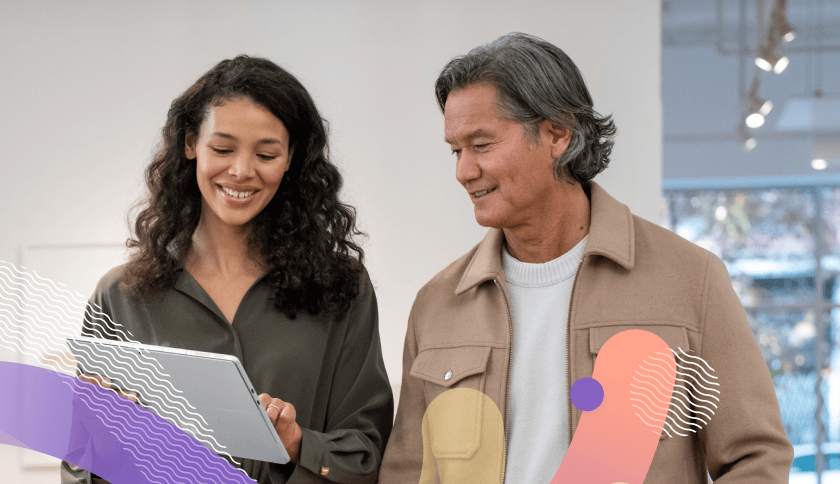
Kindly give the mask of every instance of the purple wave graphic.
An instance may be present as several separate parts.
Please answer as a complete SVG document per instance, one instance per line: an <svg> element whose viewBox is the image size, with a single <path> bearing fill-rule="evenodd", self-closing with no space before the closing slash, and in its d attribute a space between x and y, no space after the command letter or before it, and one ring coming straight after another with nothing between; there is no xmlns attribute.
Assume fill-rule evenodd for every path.
<svg viewBox="0 0 840 484"><path fill-rule="evenodd" d="M93 472L113 483L233 483L254 484L253 480L184 432L160 417L109 391L58 372L23 364L0 361L0 442L27 448L68 461Z"/></svg>

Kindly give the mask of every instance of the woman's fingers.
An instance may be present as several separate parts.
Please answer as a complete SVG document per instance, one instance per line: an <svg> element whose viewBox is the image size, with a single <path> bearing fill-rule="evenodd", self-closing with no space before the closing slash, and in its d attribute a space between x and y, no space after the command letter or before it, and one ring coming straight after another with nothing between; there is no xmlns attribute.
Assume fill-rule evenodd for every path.
<svg viewBox="0 0 840 484"><path fill-rule="evenodd" d="M280 429L284 429L295 423L296 417L296 411L293 405L278 399L273 399L269 407L273 410L278 410L278 415L274 424L279 433Z"/></svg>
<svg viewBox="0 0 840 484"><path fill-rule="evenodd" d="M292 404L266 394L261 394L259 398L281 440L284 444L293 462L299 459L300 442L302 437L300 428L296 421L296 410Z"/></svg>
<svg viewBox="0 0 840 484"><path fill-rule="evenodd" d="M111 384L111 380L107 377L102 376L93 374L79 374L78 378L89 383L99 386L103 388L110 388Z"/></svg>
<svg viewBox="0 0 840 484"><path fill-rule="evenodd" d="M289 423L289 407L291 407L294 413L293 407L279 399L273 398L267 406L267 412L269 415L273 424L280 434L282 428ZM294 422L294 414L293 412L291 422Z"/></svg>
<svg viewBox="0 0 840 484"><path fill-rule="evenodd" d="M138 403L138 395L137 393L132 391L127 391L119 390L118 389L117 394L133 402L134 403Z"/></svg>
<svg viewBox="0 0 840 484"><path fill-rule="evenodd" d="M93 374L80 374L78 378L89 383L99 386L106 389L110 389L112 385L112 381L110 378ZM116 388L115 393L135 403L139 403L139 395L137 392Z"/></svg>

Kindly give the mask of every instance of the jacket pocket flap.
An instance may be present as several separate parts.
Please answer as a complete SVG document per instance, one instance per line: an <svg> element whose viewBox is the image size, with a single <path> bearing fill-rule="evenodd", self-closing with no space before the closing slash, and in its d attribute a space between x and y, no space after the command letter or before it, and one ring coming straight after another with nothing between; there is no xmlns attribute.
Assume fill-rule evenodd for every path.
<svg viewBox="0 0 840 484"><path fill-rule="evenodd" d="M609 326L590 328L590 351L594 355L598 354L602 346L613 336L623 331L631 329L638 329L648 331L660 337L675 352L679 347L688 352L689 346L687 330L683 327L674 325L661 325L627 324L625 325ZM663 430L660 434L660 440L665 439L668 435L663 426ZM680 384L675 382L674 392L680 392Z"/></svg>
<svg viewBox="0 0 840 484"><path fill-rule="evenodd" d="M410 375L445 387L449 387L466 377L484 372L491 352L491 347L477 346L460 346L458 347L436 348L423 349L419 352L411 368Z"/></svg>
<svg viewBox="0 0 840 484"><path fill-rule="evenodd" d="M590 328L589 340L590 342L590 350L592 354L598 354L602 346L613 336L623 331L634 329L638 329L650 332L656 335L666 342L671 349L676 351L677 348L682 348L688 352L689 347L687 331L684 327L673 325L661 325L628 324L624 325L607 326Z"/></svg>

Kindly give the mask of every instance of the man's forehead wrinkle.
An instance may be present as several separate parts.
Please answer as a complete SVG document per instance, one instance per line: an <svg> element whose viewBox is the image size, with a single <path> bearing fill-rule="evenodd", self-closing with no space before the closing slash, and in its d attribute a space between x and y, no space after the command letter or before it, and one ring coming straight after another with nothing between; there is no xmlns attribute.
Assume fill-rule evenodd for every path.
<svg viewBox="0 0 840 484"><path fill-rule="evenodd" d="M445 128L446 133L445 142L452 144L458 141L470 141L477 138L488 136L491 134L484 128L480 126L475 126L475 123L466 123L468 124L463 124L454 128Z"/></svg>

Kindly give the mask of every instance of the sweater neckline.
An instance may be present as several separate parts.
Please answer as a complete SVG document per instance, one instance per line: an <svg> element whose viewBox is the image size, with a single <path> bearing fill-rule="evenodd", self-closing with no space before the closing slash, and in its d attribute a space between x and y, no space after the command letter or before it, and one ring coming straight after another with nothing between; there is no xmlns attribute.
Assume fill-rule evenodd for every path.
<svg viewBox="0 0 840 484"><path fill-rule="evenodd" d="M502 266L505 272L505 279L508 283L523 287L541 287L559 283L573 276L576 272L580 261L583 255L588 236L586 236L574 247L560 257L544 263L531 263L521 262L508 253L503 243L502 250Z"/></svg>

